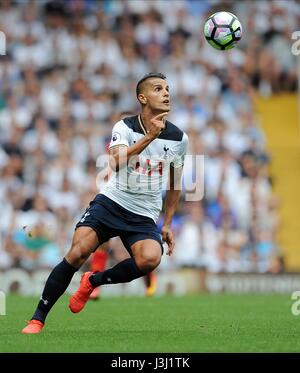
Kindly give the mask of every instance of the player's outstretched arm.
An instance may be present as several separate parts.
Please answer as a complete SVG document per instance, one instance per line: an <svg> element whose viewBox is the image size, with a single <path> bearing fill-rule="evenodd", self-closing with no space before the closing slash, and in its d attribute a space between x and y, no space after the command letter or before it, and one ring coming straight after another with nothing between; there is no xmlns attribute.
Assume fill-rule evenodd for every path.
<svg viewBox="0 0 300 373"><path fill-rule="evenodd" d="M182 168L175 168L171 167L170 173L170 177L169 188L166 193L164 223L161 231L163 239L168 245L168 249L165 255L171 255L175 247L175 243L171 226L172 224L172 219L176 211L177 206L180 198L181 190L180 186L181 184Z"/></svg>
<svg viewBox="0 0 300 373"><path fill-rule="evenodd" d="M147 127L148 130L144 137L138 141L133 145L129 147L123 145L115 146L110 148L110 166L112 170L117 171L126 165L131 157L137 156L139 154L156 138L157 138L162 131L165 127L165 117L169 113L165 112L157 115L150 119Z"/></svg>

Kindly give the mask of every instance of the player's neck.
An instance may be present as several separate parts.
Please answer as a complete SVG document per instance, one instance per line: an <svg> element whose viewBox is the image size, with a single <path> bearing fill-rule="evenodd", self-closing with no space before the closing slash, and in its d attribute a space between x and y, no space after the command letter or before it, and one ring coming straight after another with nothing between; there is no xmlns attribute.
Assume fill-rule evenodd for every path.
<svg viewBox="0 0 300 373"><path fill-rule="evenodd" d="M139 115L141 125L145 130L147 133L149 129L149 122L152 116L149 115L149 113L145 113L143 112Z"/></svg>

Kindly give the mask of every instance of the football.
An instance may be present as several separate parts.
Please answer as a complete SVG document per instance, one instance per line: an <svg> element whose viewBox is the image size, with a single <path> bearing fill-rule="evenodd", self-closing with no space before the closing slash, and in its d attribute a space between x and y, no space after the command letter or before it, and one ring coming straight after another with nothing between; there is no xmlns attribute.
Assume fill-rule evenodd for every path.
<svg viewBox="0 0 300 373"><path fill-rule="evenodd" d="M209 44L213 47L220 50L225 50L232 49L238 43L242 36L242 26L238 18L233 14L225 11L221 11L213 14L207 19L204 25L204 35Z"/></svg>

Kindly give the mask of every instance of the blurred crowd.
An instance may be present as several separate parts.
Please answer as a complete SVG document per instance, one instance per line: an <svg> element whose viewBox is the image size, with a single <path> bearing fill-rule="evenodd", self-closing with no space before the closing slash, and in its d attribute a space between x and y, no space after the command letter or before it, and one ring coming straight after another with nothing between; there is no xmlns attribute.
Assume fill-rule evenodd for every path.
<svg viewBox="0 0 300 373"><path fill-rule="evenodd" d="M253 108L253 99L257 93L266 96L280 92L297 90L296 60L291 51L291 34L300 23L300 5L295 1L245 1L241 2L194 0L166 1L104 0L26 1L0 0L0 30L6 34L6 55L0 58L0 268L21 267L29 270L55 266L69 248L75 225L97 191L97 157L105 153L113 125L124 111L138 112L139 106L135 96L135 84L146 72L157 71L167 75L172 101L172 110L168 119L188 133L190 141L188 154L204 154L204 198L197 202L189 202L182 198L174 222L176 249L172 258L163 261L161 268L198 267L213 272L266 272L279 273L284 270L284 262L276 238L280 222L278 211L279 202L272 192L272 176L269 170L270 158L266 151L264 135ZM230 51L220 52L208 45L203 36L203 25L207 16L218 10L227 10L237 15L243 26L243 36L239 46ZM186 163L185 175L192 173L192 164Z"/></svg>

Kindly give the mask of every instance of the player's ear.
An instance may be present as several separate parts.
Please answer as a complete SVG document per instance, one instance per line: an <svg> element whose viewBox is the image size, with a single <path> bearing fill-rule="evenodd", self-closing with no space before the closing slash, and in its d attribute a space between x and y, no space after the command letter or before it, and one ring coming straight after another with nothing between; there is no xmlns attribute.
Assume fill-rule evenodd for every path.
<svg viewBox="0 0 300 373"><path fill-rule="evenodd" d="M140 103L145 105L147 103L147 99L143 93L141 93L138 95L138 99Z"/></svg>

